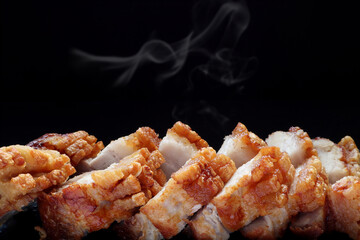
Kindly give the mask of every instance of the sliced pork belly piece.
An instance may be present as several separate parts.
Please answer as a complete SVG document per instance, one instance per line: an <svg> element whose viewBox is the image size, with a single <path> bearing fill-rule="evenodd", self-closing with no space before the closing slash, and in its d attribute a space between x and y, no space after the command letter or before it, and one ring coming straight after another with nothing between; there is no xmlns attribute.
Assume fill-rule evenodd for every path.
<svg viewBox="0 0 360 240"><path fill-rule="evenodd" d="M356 176L360 177L360 155L359 150L356 145L354 140L349 136L345 136L337 145L341 147L343 154L343 158L341 159L345 162L349 172L351 176Z"/></svg>
<svg viewBox="0 0 360 240"><path fill-rule="evenodd" d="M172 175L171 179L166 184L160 193L159 193L140 209L140 213L116 227L118 232L122 233L127 232L126 237L133 237L133 239L157 239L164 238L168 239L178 234L185 226L189 218L203 206L207 204L216 194L220 192L224 185L231 177L236 170L234 162L229 158L224 155L217 155L215 151L211 148L203 148L198 153L185 163L183 167Z"/></svg>
<svg viewBox="0 0 360 240"><path fill-rule="evenodd" d="M305 163L299 166L296 170L294 181L291 186L289 194L289 211L291 216L293 216L300 212L311 212L315 210L320 207L325 205L326 194L328 183L327 176L318 157L314 155L311 158L307 159Z"/></svg>
<svg viewBox="0 0 360 240"><path fill-rule="evenodd" d="M336 231L341 232L347 233L351 239L360 239L360 178L356 176L348 176L339 180L334 184L330 187L329 196L330 213L331 217L331 222L329 222L329 228Z"/></svg>
<svg viewBox="0 0 360 240"><path fill-rule="evenodd" d="M73 178L67 182L60 189L55 189L48 194L43 193L38 200L38 207L43 224L48 236L52 239L79 239L88 233L109 227L112 222L119 221L119 222L132 216L140 206L144 205L151 197L155 195L161 190L162 186L154 179L152 174L157 170L164 161L164 159L160 152L156 150L151 153L145 147L103 170L99 170L85 173Z"/></svg>
<svg viewBox="0 0 360 240"><path fill-rule="evenodd" d="M79 131L65 134L49 133L44 135L39 138L34 140L26 145L38 149L42 149L57 150L62 154L66 154L71 160L71 165L76 166L82 159L92 158L96 157L99 152L104 148L102 141L97 142L97 138L95 136L91 135L84 131Z"/></svg>
<svg viewBox="0 0 360 240"><path fill-rule="evenodd" d="M231 135L225 137L222 145L217 154L223 154L229 157L234 161L237 168L239 167L254 157L259 151L262 147L266 146L266 143L256 135L253 133L248 131L246 127L242 123L238 123Z"/></svg>
<svg viewBox="0 0 360 240"><path fill-rule="evenodd" d="M218 153L219 154L223 154L231 158L234 162L237 168L250 160L258 153L261 148L266 146L265 142L253 133L248 131L244 124L239 122L233 131L231 135L225 137L224 141ZM187 231L196 235L195 238L200 239L202 235L207 236L219 236L223 235L225 236L229 235L229 234L219 221L215 221L216 216L207 211L203 211L201 210L195 215L191 221L195 221L197 223L191 224L190 222L189 226L196 225L196 231L192 231L191 229L187 229Z"/></svg>
<svg viewBox="0 0 360 240"><path fill-rule="evenodd" d="M237 169L233 176L218 195L212 199L210 203L190 222L190 224L194 237L198 239L225 239L229 238L229 233L239 230L253 221L260 216L265 216L272 213L273 209L283 207L287 202L287 194L294 176L295 170L287 154L281 152L279 148L275 147L263 147L255 157Z"/></svg>
<svg viewBox="0 0 360 240"><path fill-rule="evenodd" d="M77 168L78 172L84 172L94 170L100 170L106 168L112 164L142 148L148 148L149 151L153 151L158 149L160 141L161 141L158 136L154 130L148 127L140 127L136 132L124 137L118 139L111 142L94 158L90 158L80 162Z"/></svg>
<svg viewBox="0 0 360 240"><path fill-rule="evenodd" d="M179 121L173 125L172 129L168 129L167 133L160 143L159 148L160 152L165 156L166 162L162 165L162 169L166 175L167 179L170 179L172 173L173 173L180 169L185 163L188 160L193 156L201 149L209 146L207 142L204 140L194 131L187 125Z"/></svg>
<svg viewBox="0 0 360 240"><path fill-rule="evenodd" d="M304 163L306 159L312 156L317 154L315 148L314 150L313 144L307 133L298 127L291 127L288 132L278 131L270 134L266 140L266 143L270 146L275 146L279 147L281 151L287 152L291 160L291 161L295 168Z"/></svg>
<svg viewBox="0 0 360 240"><path fill-rule="evenodd" d="M46 189L62 184L67 180L69 176L76 172L70 163L70 159L65 154L61 154L57 151L49 150L42 150L34 149L28 146L16 145L5 147L0 147L0 217L6 213L13 210L19 211L37 197Z"/></svg>
<svg viewBox="0 0 360 240"><path fill-rule="evenodd" d="M328 174L329 182L332 184L338 180L344 177L349 175L349 171L344 161L342 161L343 157L343 153L342 148L338 145L332 142L331 140L323 138L317 138L313 140L314 146L318 153L319 157L322 162L326 172Z"/></svg>
<svg viewBox="0 0 360 240"><path fill-rule="evenodd" d="M325 170L328 175L330 184L334 184L338 180L346 176L352 175L353 176L360 176L360 166L359 168L360 160L360 156L359 151L354 141L350 136L346 136L337 144L328 139L322 138L317 138L313 140L314 145L324 166Z"/></svg>
<svg viewBox="0 0 360 240"><path fill-rule="evenodd" d="M293 164L297 166L294 181L291 186L288 196L289 202L281 209L276 209L269 215L258 219L241 230L244 235L249 238L260 238L275 239L282 236L289 223L291 218L293 219L291 224L294 224L298 227L295 229L302 229L300 233L305 233L305 229L312 230L307 226L300 227L301 222L298 223L296 216L300 213L304 213L301 215L311 214L319 208L324 208L327 188L327 177L322 167L321 161L318 159L316 151L313 146L312 142L307 133L297 127L291 127L288 132L282 132L280 131L270 134L266 141L270 146L277 146L283 151L288 153ZM324 226L324 218L321 222L315 224ZM325 230L323 228L321 233Z"/></svg>
<svg viewBox="0 0 360 240"><path fill-rule="evenodd" d="M297 168L295 177L289 193L289 203L288 205L289 213L292 218L290 228L292 232L303 237L316 238L320 236L325 231L326 209L326 199L328 188L328 178L318 157L314 155L310 158L302 165Z"/></svg>
<svg viewBox="0 0 360 240"><path fill-rule="evenodd" d="M360 180L359 176L360 172L359 168L360 160L360 156L359 151L354 141L350 136L345 136L337 145L328 139L320 138L313 140L330 180L329 197L329 213L327 217L327 227L328 231L337 231L347 233L352 239L360 239L360 229L359 225L360 215Z"/></svg>

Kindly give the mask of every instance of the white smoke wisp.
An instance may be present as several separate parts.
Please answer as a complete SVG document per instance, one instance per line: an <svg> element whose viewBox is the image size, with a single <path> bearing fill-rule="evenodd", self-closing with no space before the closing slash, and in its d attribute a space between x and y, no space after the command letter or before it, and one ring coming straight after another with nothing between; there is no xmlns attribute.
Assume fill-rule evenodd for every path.
<svg viewBox="0 0 360 240"><path fill-rule="evenodd" d="M162 85L165 81L170 79L181 71L192 53L200 54L208 58L207 62L195 67L207 74L212 74L216 80L228 86L242 82L242 78L233 74L234 69L233 58L233 50L237 45L239 39L248 26L250 17L246 4L242 1L222 1L214 0L211 6L204 1L200 0L193 10L194 19L193 28L194 30L184 38L174 43L168 43L159 39L150 40L143 44L137 53L132 56L125 57L115 56L96 56L80 50L73 50L73 54L76 58L76 65L86 68L90 68L94 67L102 71L115 71L119 72L118 78L114 81L114 85L120 87L126 86L131 80L136 72L141 70L142 67L151 64L166 66L157 72L154 81L155 86ZM201 19L204 14L204 7L212 8L211 10L216 13L208 19ZM206 22L200 26L197 21ZM214 64L221 67L216 67L214 72Z"/></svg>

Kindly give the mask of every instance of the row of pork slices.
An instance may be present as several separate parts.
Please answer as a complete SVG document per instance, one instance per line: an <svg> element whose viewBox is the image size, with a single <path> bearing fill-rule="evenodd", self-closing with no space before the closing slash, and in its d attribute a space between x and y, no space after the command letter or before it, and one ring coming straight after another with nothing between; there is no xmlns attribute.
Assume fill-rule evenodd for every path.
<svg viewBox="0 0 360 240"><path fill-rule="evenodd" d="M134 133L113 141L104 148L102 142L82 131L69 134L47 134L25 146L13 146L0 148L0 175L2 182L0 186L0 216L13 209L18 210L30 200L38 197L38 207L45 231L49 239L80 239L88 233L111 227L124 239L169 239L183 231L195 239L228 239L233 232L240 231L242 235L250 239L273 239L281 237L288 227L294 234L315 238L328 231L344 232L354 239L360 239L360 166L359 151L351 137L346 136L337 144L322 138L311 139L306 132L295 126L287 132L274 132L264 141L239 123L230 135L226 136L218 153L187 125L177 121L162 140L151 128L141 127ZM35 183L29 186L27 178L32 178ZM40 158L44 167L36 168ZM68 180L69 176L75 172L76 167L77 175ZM16 166L24 166L19 171Z"/></svg>

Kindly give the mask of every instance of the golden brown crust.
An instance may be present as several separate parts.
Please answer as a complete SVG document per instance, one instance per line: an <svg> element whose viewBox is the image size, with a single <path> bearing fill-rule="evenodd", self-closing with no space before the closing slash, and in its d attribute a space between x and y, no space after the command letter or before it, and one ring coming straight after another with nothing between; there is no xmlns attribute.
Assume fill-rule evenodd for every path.
<svg viewBox="0 0 360 240"><path fill-rule="evenodd" d="M204 140L194 131L187 125L179 121L175 123L172 128L167 131L170 132L177 134L178 136L186 138L192 144L193 144L199 149L207 147L209 147L208 143Z"/></svg>
<svg viewBox="0 0 360 240"><path fill-rule="evenodd" d="M151 222L161 233L164 238L168 239L178 234L181 230L181 226L185 224L184 220L193 214L192 210L195 206L199 204L194 198L190 197L188 193L184 190L182 184L178 184L172 177L167 183L161 192L152 199L145 205L139 211L146 216Z"/></svg>
<svg viewBox="0 0 360 240"><path fill-rule="evenodd" d="M359 224L360 220L360 178L356 176L349 176L341 179L331 186L329 192L329 210L330 208L327 225L332 230L347 233L351 239L360 239L360 228Z"/></svg>
<svg viewBox="0 0 360 240"><path fill-rule="evenodd" d="M160 191L161 187L153 178L153 174L165 160L158 150L151 153L145 148L138 150L138 151L105 169L82 174L73 179L59 189L55 190L48 194L44 194L39 198L38 203L40 214L45 228L51 239L79 239L87 233L109 227L112 222L126 219L133 215L138 208L146 203L149 199Z"/></svg>
<svg viewBox="0 0 360 240"><path fill-rule="evenodd" d="M236 137L242 140L246 145L251 146L253 150L257 153L261 148L266 146L267 145L263 140L253 133L249 132L245 125L239 122L233 131L232 134L233 137Z"/></svg>
<svg viewBox="0 0 360 240"><path fill-rule="evenodd" d="M72 165L75 166L83 159L92 158L96 156L104 147L102 141L97 142L97 138L91 135L84 131L79 131L71 133L64 134L50 133L46 134L34 140L26 145L38 149L43 149L56 150L63 154L65 154L70 157Z"/></svg>
<svg viewBox="0 0 360 240"><path fill-rule="evenodd" d="M70 164L70 159L65 155L61 155L58 151L44 150L38 150L27 146L15 145L12 146L0 148L0 216L11 210L16 210L20 211L22 207L26 205L40 194L40 192L53 186L59 185L66 181L71 174L75 173L75 169Z"/></svg>
<svg viewBox="0 0 360 240"><path fill-rule="evenodd" d="M269 214L274 207L283 207L287 202L287 196L288 190L293 178L295 170L287 154L282 152L276 147L266 147L261 149L257 156L252 160L253 166L251 169L251 174L243 176L237 183L233 184L229 187L224 189L223 194L219 195L210 202L215 205L219 216L224 226L231 231L235 231L246 225L246 215L249 214L248 210L255 210L258 212L257 216L264 216ZM238 191L241 191L241 194L233 194ZM251 209L247 209L247 206L251 206Z"/></svg>
<svg viewBox="0 0 360 240"><path fill-rule="evenodd" d="M338 146L342 149L343 157L341 160L345 163L350 173L350 175L360 177L360 155L359 150L356 145L354 140L349 136L344 136L338 144Z"/></svg>
<svg viewBox="0 0 360 240"><path fill-rule="evenodd" d="M300 212L311 212L325 205L326 195L328 188L328 179L324 169L322 166L321 162L317 156L313 156L307 160L305 164L298 169L296 175L296 179L292 185L291 190L289 194L289 209L290 215L294 215Z"/></svg>
<svg viewBox="0 0 360 240"><path fill-rule="evenodd" d="M203 148L178 171L171 176L179 184L183 184L183 187L190 196L203 205L207 204L218 192L220 192L224 185L231 177L236 170L234 162L229 158L224 155L218 156L213 148Z"/></svg>
<svg viewBox="0 0 360 240"><path fill-rule="evenodd" d="M309 158L313 156L318 156L317 152L313 145L313 143L307 132L303 131L301 128L296 126L297 127L291 127L289 130L289 132L295 133L299 140L302 141L303 145L303 148L306 149L305 158Z"/></svg>
<svg viewBox="0 0 360 240"><path fill-rule="evenodd" d="M137 147L138 149L142 148L146 148L151 152L157 150L161 141L161 139L159 138L157 133L152 129L148 127L140 127L135 133L135 134L137 141Z"/></svg>
<svg viewBox="0 0 360 240"><path fill-rule="evenodd" d="M171 178L167 183L162 191L156 197L152 199L144 206L140 210L162 234L164 238L170 238L179 233L183 228L188 220L187 219L203 206L207 204L217 193L221 191L224 185L223 179L228 180L235 171L235 165L231 159L224 156L217 156L215 150L209 147L201 149L198 153L189 160L177 172L173 173Z"/></svg>
<svg viewBox="0 0 360 240"><path fill-rule="evenodd" d="M233 175L237 169L234 162L228 157L222 154L218 154L209 162L210 166L216 173L221 179L224 183L225 184L228 182Z"/></svg>

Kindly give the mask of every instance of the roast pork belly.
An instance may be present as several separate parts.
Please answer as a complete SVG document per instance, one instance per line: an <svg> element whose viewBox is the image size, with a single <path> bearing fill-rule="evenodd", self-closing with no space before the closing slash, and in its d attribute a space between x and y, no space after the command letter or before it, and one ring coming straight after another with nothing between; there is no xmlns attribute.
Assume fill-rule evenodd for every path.
<svg viewBox="0 0 360 240"><path fill-rule="evenodd" d="M160 143L159 148L160 152L162 153L166 160L166 162L162 165L162 169L166 175L167 179L170 179L172 173L173 173L180 169L185 163L188 160L193 156L201 149L210 145L204 140L194 131L187 125L179 121L173 125L172 129L168 129L167 133Z"/></svg>
<svg viewBox="0 0 360 240"><path fill-rule="evenodd" d="M270 214L261 218L250 224L241 230L244 235L249 238L260 238L275 239L281 237L286 229L291 219L293 219L291 224L296 226L297 233L306 235L306 231L310 233L314 231L307 225L301 226L302 222L295 216L301 215L312 214L313 211L320 212L319 208L324 208L327 188L327 176L324 171L321 162L317 157L317 153L308 134L298 127L291 127L288 132L277 131L269 135L266 141L269 146L277 146L283 151L289 154L291 162L296 168L293 182L287 196L288 202L280 209L276 209ZM322 226L322 228L315 237L319 236L324 230L324 218L320 218L321 222L311 223L315 226ZM312 218L314 220L319 218Z"/></svg>
<svg viewBox="0 0 360 240"><path fill-rule="evenodd" d="M136 132L124 137L122 137L109 143L97 156L93 158L89 158L80 162L76 169L80 172L84 172L94 170L100 170L106 168L112 164L142 148L147 148L150 152L158 149L160 141L161 141L158 136L154 130L148 127L140 127Z"/></svg>
<svg viewBox="0 0 360 240"><path fill-rule="evenodd" d="M92 158L96 157L99 152L104 148L102 141L97 142L97 138L95 136L91 135L84 131L79 131L65 134L49 133L44 135L39 138L34 140L27 144L29 146L38 149L42 149L57 150L62 154L66 154L70 158L72 166L75 166L84 159Z"/></svg>
<svg viewBox="0 0 360 240"><path fill-rule="evenodd" d="M237 168L250 160L258 153L261 148L266 146L265 142L253 133L248 131L245 125L239 122L233 131L231 135L225 137L222 145L217 154L223 154L231 158L234 162ZM208 211L200 211L193 217L192 221L196 222L194 224L190 223L189 226L196 226L196 230L187 229L191 234L195 234L194 238L201 239L201 235L208 236L219 236L223 235L225 236L229 234L225 229L220 222L215 220L216 216L212 214ZM213 209L213 205L209 205L209 209Z"/></svg>
<svg viewBox="0 0 360 240"><path fill-rule="evenodd" d="M346 136L337 144L328 139L322 138L317 138L313 140L314 145L319 155L319 157L322 162L326 172L329 178L329 182L332 184L343 177L351 175L356 176L360 176L360 171L359 162L360 156L359 151L354 141L350 136Z"/></svg>
<svg viewBox="0 0 360 240"><path fill-rule="evenodd" d="M231 177L236 170L234 162L229 158L224 155L217 155L215 151L211 148L203 148L189 160L176 172L172 174L172 176L161 191L144 206L140 208L140 213L128 220L124 221L121 225L116 227L117 231L121 233L126 232L128 233L127 237L132 237L136 239L157 239L164 238L168 239L176 235L184 229L189 218L221 191L224 185Z"/></svg>
<svg viewBox="0 0 360 240"><path fill-rule="evenodd" d="M339 180L334 184L330 187L329 194L330 220L328 223L328 229L346 233L353 239L360 239L360 225L359 227L360 219L360 178L356 176L346 176Z"/></svg>
<svg viewBox="0 0 360 240"><path fill-rule="evenodd" d="M352 239L360 239L360 229L359 225L360 217L360 181L359 176L360 172L359 168L360 160L360 156L359 151L353 139L346 135L337 145L328 139L321 138L317 138L313 141L322 162L329 177L330 184L329 191L329 209L327 218L327 231L337 231L347 233Z"/></svg>
<svg viewBox="0 0 360 240"><path fill-rule="evenodd" d="M225 239L229 238L229 233L239 230L253 221L260 216L265 216L270 214L274 209L283 207L287 202L287 195L295 173L295 170L287 154L282 152L276 147L263 147L255 157L237 169L237 170L219 194L213 198L209 204L200 212L196 216L190 223L194 237L198 239Z"/></svg>
<svg viewBox="0 0 360 240"><path fill-rule="evenodd" d="M55 189L48 194L44 193L38 198L38 206L43 225L50 239L80 239L88 233L109 227L115 220L119 222L132 216L140 206L144 205L148 200L159 192L162 188L161 184L156 181L154 174L164 161L164 159L160 152L156 150L150 153L148 149L143 148L102 170L87 172L73 178L59 188Z"/></svg>
<svg viewBox="0 0 360 240"><path fill-rule="evenodd" d="M69 176L75 173L75 169L70 163L69 157L56 151L50 150L42 150L34 149L28 146L16 145L5 147L0 147L0 217L10 211L15 210L19 211L25 206L40 195L43 190L59 185L65 182Z"/></svg>
<svg viewBox="0 0 360 240"><path fill-rule="evenodd" d="M325 231L325 223L326 217L325 212L328 187L328 178L323 167L318 157L314 155L296 169L296 174L289 193L289 205L288 203L289 214L292 218L290 228L293 233L304 237L317 238Z"/></svg>
<svg viewBox="0 0 360 240"><path fill-rule="evenodd" d="M234 161L237 168L239 167L254 157L259 151L262 147L266 146L266 143L256 135L253 133L248 131L244 124L239 122L233 131L231 135L225 137L222 145L217 154L223 154L229 157Z"/></svg>
<svg viewBox="0 0 360 240"><path fill-rule="evenodd" d="M312 141L309 137L308 134L298 127L291 127L288 132L278 131L270 134L266 140L266 143L270 146L275 146L279 147L281 151L287 152L291 160L291 161L295 168L304 163L306 159L312 156L317 154L314 148Z"/></svg>

